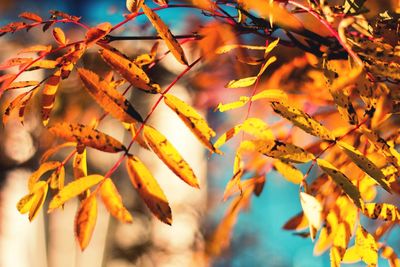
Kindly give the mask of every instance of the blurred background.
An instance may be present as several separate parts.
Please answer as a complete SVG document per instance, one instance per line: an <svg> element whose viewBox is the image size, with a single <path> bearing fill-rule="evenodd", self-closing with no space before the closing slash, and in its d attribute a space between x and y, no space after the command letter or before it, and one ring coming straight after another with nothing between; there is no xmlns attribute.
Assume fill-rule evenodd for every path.
<svg viewBox="0 0 400 267"><path fill-rule="evenodd" d="M26 182L30 174L37 169L42 152L57 143L43 128L39 119L38 100L29 106L24 127L15 119L0 129L0 267L104 266L111 267L156 266L227 266L316 267L329 266L329 252L317 257L312 255L314 245L309 239L298 236L282 229L286 221L301 210L298 193L298 186L288 182L274 171L268 172L266 185L261 196L252 199L250 207L240 214L232 238L230 247L219 256L213 259L206 257L204 252L228 205L222 201L224 187L231 177L235 144L224 147L224 156L210 156L175 115L165 105L159 108L150 122L168 137L194 169L201 181L201 190L194 190L182 183L149 152L134 148L134 152L145 161L159 181L171 205L174 221L172 226L163 225L151 215L132 187L122 167L113 176L122 195L124 203L132 213L134 220L132 224L125 225L110 217L104 207L100 205L98 219L91 243L84 253L80 252L73 233L74 215L78 205L77 201L69 201L63 209L48 215L45 208L31 224L25 216L19 214L15 206L19 199L27 193ZM246 70L235 69L233 73L225 66L230 62L209 63L209 76L196 77L195 71L176 85L172 92L193 105L209 119L218 136L231 127L239 113L230 116L212 110L222 101L227 102L242 93L227 95L223 80L216 80L212 74L224 75L226 79L236 77L239 72L244 78ZM58 10L81 17L83 22L93 26L101 22L108 21L114 24L120 22L126 12L125 1L119 0L20 1L0 0L0 21L2 25L16 20L19 13L29 11L37 13L45 18L50 10ZM53 122L64 120L88 123L92 117L101 116L101 111L81 89L81 83L73 77L62 83L57 97L58 101L52 116ZM7 35L0 38L0 61L6 60L28 45L52 43L51 34L34 29L29 33ZM160 12L160 16L168 23L175 34L186 34L209 19L197 11L172 9ZM150 73L163 86L168 85L183 69L169 56ZM117 156L89 150L89 173L105 173L117 159ZM155 34L146 19L142 17L122 29L120 34L146 35ZM100 129L121 140L129 140L131 135L112 119L108 118L102 122ZM141 41L130 41L114 44L130 55L136 55L149 50L153 42ZM92 51L85 56L79 66L105 73L105 64L101 64L96 51ZM301 52L280 48L274 52L278 57L277 69L293 57L301 56ZM139 92L133 92L130 98L133 104L143 106L143 113L154 103ZM61 25L71 39L82 39L82 32L79 28ZM189 61L193 61L199 53L195 46L183 46L190 51ZM376 10L391 6L390 1L374 1ZM394 239L390 241L398 252L400 241L399 235L392 234ZM31 72L32 80L44 78L45 72ZM254 107L256 115L262 116L262 107ZM61 160L69 153L64 152L54 159ZM387 261L381 261L379 266L388 266ZM350 266L365 266L362 264L353 264ZM73 175L67 172L67 178Z"/></svg>

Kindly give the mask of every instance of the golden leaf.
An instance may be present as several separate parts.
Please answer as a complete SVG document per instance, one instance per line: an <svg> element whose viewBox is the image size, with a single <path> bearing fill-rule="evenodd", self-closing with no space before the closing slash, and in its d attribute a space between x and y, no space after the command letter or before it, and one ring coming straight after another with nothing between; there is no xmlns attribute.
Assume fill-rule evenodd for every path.
<svg viewBox="0 0 400 267"><path fill-rule="evenodd" d="M78 148L77 147L77 151L74 156L73 163L73 170L74 178L77 179L87 176L87 165L86 148L82 149L80 152Z"/></svg>
<svg viewBox="0 0 400 267"><path fill-rule="evenodd" d="M198 114L196 110L186 103L178 98L170 94L164 94L164 100L167 106L169 106L179 117L195 135L199 141L203 144L212 152L222 154L219 150L215 148L211 142L211 138L215 136L214 130L210 128L206 120Z"/></svg>
<svg viewBox="0 0 400 267"><path fill-rule="evenodd" d="M126 0L126 7L130 12L134 13L138 12L142 4L143 4L144 0Z"/></svg>
<svg viewBox="0 0 400 267"><path fill-rule="evenodd" d="M382 219L386 221L397 221L397 223L400 219L400 214L399 209L395 206L391 204L383 203L366 203L363 208L362 211L365 215L372 219Z"/></svg>
<svg viewBox="0 0 400 267"><path fill-rule="evenodd" d="M372 178L380 184L386 191L391 192L391 191L387 184L384 182L385 176L379 168L371 161L358 150L350 145L342 141L338 141L337 143L339 146L348 156L358 167L364 171Z"/></svg>
<svg viewBox="0 0 400 267"><path fill-rule="evenodd" d="M267 156L295 163L305 163L315 159L315 156L311 153L310 153L299 147L292 144L287 144L282 142L278 140L266 140L262 141L258 140L253 142L258 152L259 152Z"/></svg>
<svg viewBox="0 0 400 267"><path fill-rule="evenodd" d="M63 165L62 165L56 169L52 174L49 179L50 181L50 188L55 189L59 189L59 190L63 188L65 179L65 169Z"/></svg>
<svg viewBox="0 0 400 267"><path fill-rule="evenodd" d="M224 86L227 88L239 88L248 87L252 85L257 81L258 77L256 76L250 76L252 77L248 77L234 80L230 81L227 85Z"/></svg>
<svg viewBox="0 0 400 267"><path fill-rule="evenodd" d="M350 180L342 173L335 167L332 164L325 160L321 159L317 159L317 163L319 167L335 181L352 200L357 207L361 208L363 202L362 201L360 193L358 190Z"/></svg>
<svg viewBox="0 0 400 267"><path fill-rule="evenodd" d="M107 112L119 120L126 123L143 122L141 115L136 111L127 99L114 88L109 85L106 81L100 81L98 75L88 70L84 69L78 69L79 75L84 85L88 92L99 105Z"/></svg>
<svg viewBox="0 0 400 267"><path fill-rule="evenodd" d="M360 225L359 225L356 232L355 243L355 245L357 252L365 263L369 265L377 265L378 257L378 247L376 242L373 236L369 233Z"/></svg>
<svg viewBox="0 0 400 267"><path fill-rule="evenodd" d="M106 152L114 153L126 150L125 146L122 145L119 141L108 135L92 128L92 127L80 124L74 123L67 123L63 122L55 125L48 130L55 135L62 138L67 141L72 141Z"/></svg>
<svg viewBox="0 0 400 267"><path fill-rule="evenodd" d="M40 16L35 13L31 12L24 12L18 15L20 16L18 17L33 21L38 22L42 22L43 20Z"/></svg>
<svg viewBox="0 0 400 267"><path fill-rule="evenodd" d="M191 186L199 188L198 180L193 172L192 168L189 165L182 157L172 144L159 132L151 126L145 126L143 131L145 139L148 144L155 153L175 174L185 182Z"/></svg>
<svg viewBox="0 0 400 267"><path fill-rule="evenodd" d="M130 156L126 163L126 167L131 181L134 187L138 192L140 196L143 200L152 213L160 220L166 224L171 225L172 221L172 216L171 209L169 205L168 201L164 193L156 180L146 166L141 162L139 158L134 156Z"/></svg>
<svg viewBox="0 0 400 267"><path fill-rule="evenodd" d="M128 210L123 205L121 197L117 189L114 184L110 178L106 178L100 187L100 195L105 206L110 213L116 218L125 223L131 223L132 221L132 217Z"/></svg>
<svg viewBox="0 0 400 267"><path fill-rule="evenodd" d="M103 59L108 65L114 69L125 79L135 87L145 92L155 94L161 92L161 89L159 85L152 82L146 73L135 63L128 59L124 57L121 53L116 50L104 49L99 50L99 51Z"/></svg>
<svg viewBox="0 0 400 267"><path fill-rule="evenodd" d="M75 234L79 244L82 251L86 248L89 243L93 233L97 218L97 202L96 195L92 194L81 203L76 215L75 220Z"/></svg>
<svg viewBox="0 0 400 267"><path fill-rule="evenodd" d="M46 198L48 190L48 185L45 181L40 181L34 185L33 192L34 196L31 205L30 203L29 215L28 217L31 222L34 218L35 218L38 213L38 212L42 207Z"/></svg>
<svg viewBox="0 0 400 267"><path fill-rule="evenodd" d="M157 31L160 36L165 42L167 46L176 59L181 63L185 65L188 65L188 63L183 50L179 43L175 38L170 31L168 27L152 9L147 6L148 5L143 4L142 7L143 12L144 12L150 21Z"/></svg>
<svg viewBox="0 0 400 267"><path fill-rule="evenodd" d="M59 86L61 78L60 79L61 74L61 70L59 69L56 71L50 76L45 85L42 92L42 121L45 126L47 125L49 120L50 114L54 106L55 96Z"/></svg>
<svg viewBox="0 0 400 267"><path fill-rule="evenodd" d="M102 23L93 28L89 29L87 33L86 34L86 38L85 42L87 46L89 46L96 43L98 41L105 37L111 30L112 29L112 25L108 22L103 22L105 23Z"/></svg>
<svg viewBox="0 0 400 267"><path fill-rule="evenodd" d="M29 191L32 191L34 187L34 186L41 177L42 175L51 170L53 170L61 166L61 162L55 161L49 161L51 162L46 162L41 164L37 170L33 173L31 175L28 180L28 187Z"/></svg>
<svg viewBox="0 0 400 267"><path fill-rule="evenodd" d="M54 196L49 205L49 212L50 212L64 204L65 202L74 197L82 193L91 187L97 184L104 179L104 177L100 175L90 175L73 181L68 184L62 189L58 192L58 194Z"/></svg>
<svg viewBox="0 0 400 267"><path fill-rule="evenodd" d="M295 125L311 135L319 137L324 140L335 140L335 138L329 130L327 129L320 123L304 112L299 109L295 108L284 102L272 102L272 107L276 113L285 118L289 120Z"/></svg>
<svg viewBox="0 0 400 267"><path fill-rule="evenodd" d="M339 223L337 232L336 233L333 240L333 245L330 252L331 264L331 266L336 266L340 267L340 263L342 260L347 248L351 233L344 223Z"/></svg>
<svg viewBox="0 0 400 267"><path fill-rule="evenodd" d="M65 46L67 42L64 32L61 28L56 27L56 28L53 29L53 35L55 39L59 46Z"/></svg>
<svg viewBox="0 0 400 267"><path fill-rule="evenodd" d="M290 164L279 160L275 160L274 162L274 166L279 173L287 180L295 184L299 184L302 182L304 174L294 166Z"/></svg>

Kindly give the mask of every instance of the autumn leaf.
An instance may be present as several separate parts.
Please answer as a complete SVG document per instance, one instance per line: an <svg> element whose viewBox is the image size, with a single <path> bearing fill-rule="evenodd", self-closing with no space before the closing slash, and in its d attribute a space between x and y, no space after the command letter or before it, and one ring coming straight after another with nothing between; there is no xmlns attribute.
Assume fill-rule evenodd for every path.
<svg viewBox="0 0 400 267"><path fill-rule="evenodd" d="M378 182L384 189L390 193L391 191L387 184L384 181L385 177L381 170L370 160L366 157L358 150L350 145L342 141L336 142L339 146L350 158L357 166L368 174L372 178Z"/></svg>
<svg viewBox="0 0 400 267"><path fill-rule="evenodd" d="M332 164L325 160L321 159L317 159L317 163L319 167L331 177L343 190L353 201L356 206L361 208L363 202L362 201L360 193L358 190L348 178L335 167Z"/></svg>
<svg viewBox="0 0 400 267"><path fill-rule="evenodd" d="M55 99L55 95L58 89L60 82L61 70L59 69L50 76L45 85L42 92L42 121L45 126L47 125L49 120L50 114L54 106Z"/></svg>
<svg viewBox="0 0 400 267"><path fill-rule="evenodd" d="M138 12L142 5L144 1L145 0L126 0L126 7L130 12L134 13Z"/></svg>
<svg viewBox="0 0 400 267"><path fill-rule="evenodd" d="M92 127L80 124L74 123L68 123L64 122L55 125L48 130L56 136L60 137L67 141L71 141L100 150L106 152L114 153L126 150L125 146L120 143L119 141L108 135L92 128Z"/></svg>
<svg viewBox="0 0 400 267"><path fill-rule="evenodd" d="M53 170L61 166L61 162L55 161L50 161L48 162L42 163L36 171L32 173L28 180L28 188L31 192L34 188L34 186L41 177L42 176L47 172L51 170Z"/></svg>
<svg viewBox="0 0 400 267"><path fill-rule="evenodd" d="M194 134L200 142L206 146L210 151L221 154L219 150L215 148L211 142L211 138L215 136L214 130L210 128L206 120L198 114L196 110L186 103L178 98L170 94L164 94L164 100L167 106L171 108L179 117Z"/></svg>
<svg viewBox="0 0 400 267"><path fill-rule="evenodd" d="M355 247L359 255L364 262L369 265L377 265L378 259L378 247L376 242L373 236L369 233L361 226L360 225L357 229L356 233L355 242Z"/></svg>
<svg viewBox="0 0 400 267"><path fill-rule="evenodd" d="M106 178L102 183L100 187L100 195L103 202L108 211L116 218L125 223L131 223L132 221L132 217L128 210L123 205L121 197L114 184L110 178Z"/></svg>
<svg viewBox="0 0 400 267"><path fill-rule="evenodd" d="M134 156L130 156L126 162L126 167L131 181L133 186L138 192L140 196L150 210L158 219L167 224L170 225L172 224L172 216L171 209L169 205L168 201L164 193L156 180L146 166L141 162L139 158Z"/></svg>
<svg viewBox="0 0 400 267"><path fill-rule="evenodd" d="M285 118L289 120L298 127L311 135L319 137L324 140L335 140L335 138L329 130L327 129L320 123L304 112L299 109L295 108L284 102L272 102L272 107L276 113Z"/></svg>
<svg viewBox="0 0 400 267"><path fill-rule="evenodd" d="M100 80L97 74L88 70L84 69L78 69L79 75L84 85L88 92L93 98L104 110L123 122L130 123L139 122L143 122L141 115L137 112L127 99L114 88L110 86L107 82Z"/></svg>
<svg viewBox="0 0 400 267"><path fill-rule="evenodd" d="M107 49L98 50L99 52L105 62L135 87L141 90L146 92L155 94L161 92L161 89L159 85L152 82L146 73L135 63L125 57L121 56L121 53Z"/></svg>
<svg viewBox="0 0 400 267"><path fill-rule="evenodd" d="M18 17L22 18L36 22L42 22L43 20L40 16L32 12L24 12L18 15L20 16Z"/></svg>
<svg viewBox="0 0 400 267"><path fill-rule="evenodd" d="M300 192L300 202L304 212L304 214L307 218L311 226L312 226L317 229L319 229L322 223L322 216L321 214L323 209L321 203L314 197L306 193L302 192Z"/></svg>
<svg viewBox="0 0 400 267"><path fill-rule="evenodd" d="M76 196L82 193L86 190L97 184L101 181L104 180L104 177L100 175L90 175L73 181L68 184L55 195L51 201L49 205L49 212L51 212L62 205L67 201Z"/></svg>
<svg viewBox="0 0 400 267"><path fill-rule="evenodd" d="M257 151L267 156L296 163L305 163L315 159L314 155L297 146L290 144L284 143L278 140L268 140L262 141L258 140L253 142L255 147L256 147Z"/></svg>
<svg viewBox="0 0 400 267"><path fill-rule="evenodd" d="M287 180L295 184L300 184L303 180L303 176L304 176L302 172L292 165L283 161L279 160L275 160L274 162L274 166L279 173Z"/></svg>
<svg viewBox="0 0 400 267"><path fill-rule="evenodd" d="M180 178L185 182L191 186L199 189L199 182L192 169L189 165L182 157L172 144L166 139L167 138L154 128L150 126L145 125L143 130L144 136L146 141L150 147L161 160Z"/></svg>
<svg viewBox="0 0 400 267"><path fill-rule="evenodd" d="M56 169L51 175L49 179L50 181L50 188L53 189L57 189L59 190L63 188L65 179L65 169L63 165L62 165Z"/></svg>
<svg viewBox="0 0 400 267"><path fill-rule="evenodd" d="M79 244L82 251L86 248L89 243L93 233L97 218L97 203L96 194L92 194L81 203L78 211L75 218L75 234Z"/></svg>
<svg viewBox="0 0 400 267"><path fill-rule="evenodd" d="M86 38L85 42L87 46L90 46L103 38L111 31L112 27L112 25L108 22L104 22L88 30L88 31L86 34Z"/></svg>
<svg viewBox="0 0 400 267"><path fill-rule="evenodd" d="M38 212L42 207L46 198L48 190L48 185L45 181L40 181L34 186L33 191L34 196L29 211L29 215L28 217L31 222L34 218L35 218L38 213Z"/></svg>
<svg viewBox="0 0 400 267"><path fill-rule="evenodd" d="M368 217L372 219L381 219L387 221L400 221L400 214L399 209L395 206L391 204L385 203L366 203L363 207L362 212Z"/></svg>
<svg viewBox="0 0 400 267"><path fill-rule="evenodd" d="M66 39L64 31L60 28L57 27L53 29L53 35L55 39L59 46L65 46L67 43L67 39Z"/></svg>
<svg viewBox="0 0 400 267"><path fill-rule="evenodd" d="M165 42L168 48L169 48L171 52L174 56L181 64L188 65L188 62L185 56L183 49L173 35L168 27L154 11L145 4L143 4L142 7L143 12L144 12L150 21L157 31L160 36Z"/></svg>
<svg viewBox="0 0 400 267"><path fill-rule="evenodd" d="M308 227L309 224L307 218L302 211L300 213L296 215L291 218L284 224L282 228L286 230L302 230Z"/></svg>

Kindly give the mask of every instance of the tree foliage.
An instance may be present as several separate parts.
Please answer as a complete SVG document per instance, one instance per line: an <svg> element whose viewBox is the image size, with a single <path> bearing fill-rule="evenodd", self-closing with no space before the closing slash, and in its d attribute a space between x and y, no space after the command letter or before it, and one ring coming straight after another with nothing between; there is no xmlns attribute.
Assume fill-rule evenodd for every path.
<svg viewBox="0 0 400 267"><path fill-rule="evenodd" d="M75 234L82 250L88 245L96 223L98 195L112 216L123 222L131 223L133 219L111 178L124 160L133 186L155 217L167 224L173 223L173 212L161 187L141 159L131 153L133 144L149 149L188 186L199 188L199 181L191 167L164 134L150 124L149 119L162 101L178 116L210 153L222 154L223 145L235 138L237 143L231 180L226 185L224 200L231 201L225 215L208 244L206 253L215 257L229 246L230 236L240 212L249 205L253 195L258 196L267 184L266 175L276 169L287 181L298 185L302 211L287 221L283 228L315 241L315 255L330 250L331 266L339 266L341 262L363 261L369 266L377 266L378 256L387 259L392 266L400 266L400 261L383 237L399 224L400 212L395 204L400 192L399 174L400 164L398 125L400 72L399 37L399 15L392 10L372 15L363 1L348 0L336 4L331 1L273 1L226 1L194 0L190 3L178 4L156 1L160 6L154 7L147 1L127 0L126 5L130 13L116 26L106 22L92 27L82 22L81 18L58 11L51 11L49 20L30 12L20 14L20 20L1 27L0 35L39 28L53 36L53 44L36 44L26 48L0 65L0 70L18 69L2 74L0 93L7 101L3 116L4 125L15 112L23 124L26 106L39 96L42 121L47 130L64 143L50 148L43 155L40 166L28 180L28 194L22 197L16 206L21 213L28 213L31 221L40 210L46 198L50 199L49 212L61 207L70 199L78 197L81 203L75 219ZM236 115L226 132L216 132L196 109L173 94L173 86L191 71L197 67L193 83L208 94L218 94L206 88L224 83L231 96L212 106L216 112L244 114L241 119ZM89 122L54 120L52 114L57 102L60 86L76 72L83 89L103 111L103 115ZM161 9L198 8L207 19L192 34L174 35L158 13ZM88 172L86 153L87 148L121 155L107 174L97 174ZM158 78L149 74L169 52L182 67L183 71L163 89ZM117 36L123 26L140 16L146 16L157 33L153 36ZM133 134L128 145L97 129L102 120L109 115ZM146 53L131 57L112 44L122 40L154 40L154 46ZM90 49L98 49L99 56L110 69L106 72L77 66ZM141 107L135 107L125 96L128 91L139 89L146 98L157 98L145 117ZM85 31L81 39L75 41L61 28L67 22ZM45 70L48 77L39 81L19 79L23 72ZM62 162L49 160L63 149L72 150ZM367 232L363 218L378 221L375 232ZM279 49L296 52L296 57L280 59ZM73 177L65 177L65 165L73 161ZM25 89L13 99L8 98L9 92ZM158 38L166 45L166 53L160 51ZM190 53L187 44L196 52ZM314 168L317 176L310 175ZM352 237L356 243L350 245Z"/></svg>

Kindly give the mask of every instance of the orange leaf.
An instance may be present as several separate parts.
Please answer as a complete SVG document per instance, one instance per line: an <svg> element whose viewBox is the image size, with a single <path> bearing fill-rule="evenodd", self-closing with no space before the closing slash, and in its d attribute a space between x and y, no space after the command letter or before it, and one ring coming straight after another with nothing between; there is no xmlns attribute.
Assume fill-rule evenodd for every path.
<svg viewBox="0 0 400 267"><path fill-rule="evenodd" d="M131 181L133 185L138 191L140 196L143 200L152 213L160 220L165 223L171 225L172 221L172 215L170 207L167 199L157 181L145 165L138 158L134 156L130 156L126 163L126 167Z"/></svg>
<svg viewBox="0 0 400 267"><path fill-rule="evenodd" d="M160 36L165 42L167 46L176 59L181 63L185 65L188 65L188 63L183 50L182 48L170 31L168 27L152 9L147 6L148 5L143 4L142 7L143 10L146 15L157 31Z"/></svg>
<svg viewBox="0 0 400 267"><path fill-rule="evenodd" d="M60 46L65 46L67 42L64 31L60 28L57 27L53 29L53 35L56 41L59 45Z"/></svg>
<svg viewBox="0 0 400 267"><path fill-rule="evenodd" d="M116 218L125 223L132 223L132 217L128 210L123 205L121 197L116 188L114 184L110 178L106 178L100 187L100 195L104 204L109 212Z"/></svg>
<svg viewBox="0 0 400 267"><path fill-rule="evenodd" d="M50 114L54 106L55 99L55 95L58 89L60 82L60 80L61 70L59 69L53 73L54 74L50 76L45 85L42 92L42 121L45 127L47 125L49 120Z"/></svg>
<svg viewBox="0 0 400 267"><path fill-rule="evenodd" d="M30 12L24 12L20 14L19 17L22 18L29 20L31 20L37 22L42 22L43 20L40 16L34 13Z"/></svg>
<svg viewBox="0 0 400 267"><path fill-rule="evenodd" d="M112 27L112 25L108 22L104 22L106 23L102 23L93 28L92 28L87 32L86 36L86 40L85 42L87 46L89 46L96 43L98 41L103 38L111 31Z"/></svg>
<svg viewBox="0 0 400 267"><path fill-rule="evenodd" d="M140 8L144 1L145 0L127 0L126 2L126 6L129 11L133 13L134 13L138 12Z"/></svg>
<svg viewBox="0 0 400 267"><path fill-rule="evenodd" d="M97 202L96 195L92 194L86 199L82 202L78 211L76 215L75 222L75 234L80 246L82 252L86 248L89 243L91 239L96 222L97 218Z"/></svg>

